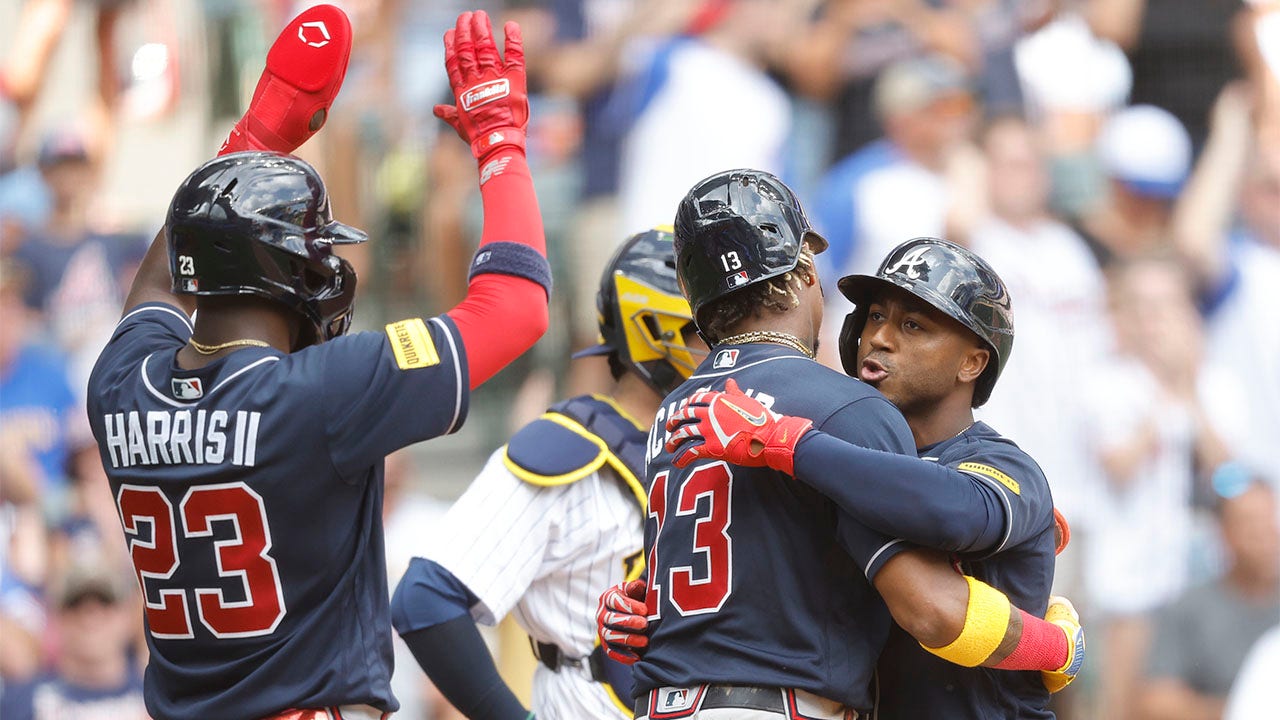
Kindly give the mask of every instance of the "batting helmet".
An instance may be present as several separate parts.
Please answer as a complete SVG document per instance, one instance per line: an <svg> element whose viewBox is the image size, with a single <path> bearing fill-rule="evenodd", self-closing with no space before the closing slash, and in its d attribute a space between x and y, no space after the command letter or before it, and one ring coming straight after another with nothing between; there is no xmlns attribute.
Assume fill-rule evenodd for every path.
<svg viewBox="0 0 1280 720"><path fill-rule="evenodd" d="M815 253L826 249L828 242L813 230L795 194L775 176L758 170L738 169L716 174L697 183L679 204L675 221L675 248L678 277L700 328L702 309L710 302L741 288L787 273L796 267L806 238L813 239Z"/></svg>
<svg viewBox="0 0 1280 720"><path fill-rule="evenodd" d="M665 396L690 376L699 363L701 354L689 348L684 342L683 331L692 321L689 305L681 294L676 277L671 228L666 226L633 235L616 252L603 273L597 299L600 345L577 353L574 357L611 354L628 370L635 373L657 392Z"/></svg>
<svg viewBox="0 0 1280 720"><path fill-rule="evenodd" d="M843 323L839 346L842 362L847 373L857 376L857 348L867 317L869 304L876 291L886 286L899 287L920 298L974 332L991 351L993 356L975 386L973 406L978 407L986 402L1010 354L1014 338L1014 322L1010 296L1002 280L984 260L965 248L941 239L920 236L901 244L886 257L875 275L852 275L840 278L838 288L856 306Z"/></svg>
<svg viewBox="0 0 1280 720"><path fill-rule="evenodd" d="M174 195L166 221L173 288L176 293L200 295L253 295L281 303L307 319L306 329L315 331L314 343L342 335L349 328L357 275L347 261L333 254L332 245L366 242L366 233L333 220L325 185L316 170L298 158L273 152L244 152L225 155L202 165L185 180Z"/></svg>

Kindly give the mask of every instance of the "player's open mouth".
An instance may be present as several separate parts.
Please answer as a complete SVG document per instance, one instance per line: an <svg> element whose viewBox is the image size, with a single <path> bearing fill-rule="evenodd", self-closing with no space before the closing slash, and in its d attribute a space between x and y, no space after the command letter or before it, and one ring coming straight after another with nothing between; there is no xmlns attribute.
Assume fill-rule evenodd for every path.
<svg viewBox="0 0 1280 720"><path fill-rule="evenodd" d="M873 386L886 378L889 373L887 369L877 361L868 358L863 361L859 371L859 378L863 381Z"/></svg>

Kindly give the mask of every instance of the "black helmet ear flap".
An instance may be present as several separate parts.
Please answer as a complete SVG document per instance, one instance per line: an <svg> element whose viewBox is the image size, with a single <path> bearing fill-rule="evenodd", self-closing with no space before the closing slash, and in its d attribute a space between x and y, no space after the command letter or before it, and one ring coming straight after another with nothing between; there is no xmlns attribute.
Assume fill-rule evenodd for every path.
<svg viewBox="0 0 1280 720"><path fill-rule="evenodd" d="M860 308L856 308L853 312L848 313L844 319L838 341L838 349L843 369L846 374L852 377L858 377L859 366L857 356L861 333L866 321L866 312Z"/></svg>

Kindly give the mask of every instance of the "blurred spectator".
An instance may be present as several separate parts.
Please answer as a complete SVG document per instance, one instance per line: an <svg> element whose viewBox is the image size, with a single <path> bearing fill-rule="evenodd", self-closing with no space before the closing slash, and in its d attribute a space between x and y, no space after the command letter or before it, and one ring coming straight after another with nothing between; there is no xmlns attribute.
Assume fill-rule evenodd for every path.
<svg viewBox="0 0 1280 720"><path fill-rule="evenodd" d="M618 81L626 75L625 60L629 55L670 37L684 27L699 4L688 0L553 0L546 4L555 35L547 47L529 53L530 72L548 95L570 97L578 103L581 119L579 194L570 232L569 273L564 286L570 294L570 346L576 350L596 343L595 295L598 275L617 246L609 239L624 237L635 230L621 227L617 200L622 142L635 115L628 110L633 100L628 83Z"/></svg>
<svg viewBox="0 0 1280 720"><path fill-rule="evenodd" d="M97 171L84 138L78 131L67 129L50 133L39 148L38 165L52 198L52 211L47 225L32 232L13 254L32 274L24 296L29 307L40 311L57 344L71 356L70 378L78 396L82 394L92 365L118 319L124 289L145 247L141 235L110 235L97 230L91 212L97 184Z"/></svg>
<svg viewBox="0 0 1280 720"><path fill-rule="evenodd" d="M1052 486L1055 506L1066 515L1079 540L1087 529L1096 471L1082 466L1087 463L1087 442L1079 398L1094 376L1101 355L1109 349L1110 333L1105 311L1106 291L1102 275L1083 238L1048 213L1049 169L1034 132L1022 119L1006 115L991 122L983 134L988 216L980 220L967 238L968 246L990 263L1009 288L1016 314L1017 341L998 388L982 411L985 420L997 427L1009 428L1008 436L1037 458ZM1065 579L1060 556L1059 584Z"/></svg>
<svg viewBox="0 0 1280 720"><path fill-rule="evenodd" d="M1084 569L1090 603L1095 612L1092 636L1098 638L1103 706L1113 717L1128 718L1151 629L1146 614L1176 597L1189 582L1194 532L1192 500L1196 483L1231 458L1221 439L1238 429L1234 416L1243 392L1233 377L1202 369L1200 327L1189 282L1179 266L1167 259L1145 258L1122 262L1111 270L1110 300L1118 351L1086 388L1086 423L1105 478L1090 512L1092 530L1086 538Z"/></svg>
<svg viewBox="0 0 1280 720"><path fill-rule="evenodd" d="M1106 199L1082 218L1078 228L1089 243L1100 264L1105 266L1114 260L1131 258L1166 247L1170 240L1170 220L1174 204L1191 168L1191 145L1185 130L1171 114L1155 106L1135 106L1121 110L1106 121L1097 140L1097 153L1108 182Z"/></svg>
<svg viewBox="0 0 1280 720"><path fill-rule="evenodd" d="M1193 149L1198 152L1207 135L1208 112L1217 94L1224 85L1241 74L1232 40L1232 21L1242 7L1242 0L1088 0L1087 15L1094 32L1102 38L1113 41L1127 52L1133 71L1133 88L1130 100L1133 104L1149 104L1168 109L1188 131Z"/></svg>
<svg viewBox="0 0 1280 720"><path fill-rule="evenodd" d="M41 642L44 632L46 620L42 602L37 591L10 573L0 557L0 638L4 638L0 645L0 717L10 718L12 695L7 689L30 681L40 669L41 659Z"/></svg>
<svg viewBox="0 0 1280 720"><path fill-rule="evenodd" d="M1273 715L1276 705L1275 679L1280 676L1280 625L1276 625L1259 638L1245 660L1236 683L1231 690L1223 720L1266 720Z"/></svg>
<svg viewBox="0 0 1280 720"><path fill-rule="evenodd" d="M136 623L136 609L130 606L133 596L125 578L102 568L78 564L65 577L57 578L55 627L58 633L59 646L53 670L26 685L6 686L6 720L60 720L67 717L88 720L144 720L148 717L144 706L142 676L129 650Z"/></svg>
<svg viewBox="0 0 1280 720"><path fill-rule="evenodd" d="M1257 98L1259 132L1264 142L1272 144L1280 143L1280 3L1275 0L1248 0L1249 7L1239 18L1236 37L1246 76Z"/></svg>
<svg viewBox="0 0 1280 720"><path fill-rule="evenodd" d="M1094 145L1097 134L1106 116L1126 104L1132 81L1132 73L1124 53L1112 43L1096 38L1083 18L1074 12L1064 11L1048 25L1018 44L1015 55L1019 79L1024 89L1028 115L1044 139L1052 180L1051 207L1067 217L1077 217L1101 198L1103 182L1095 158Z"/></svg>
<svg viewBox="0 0 1280 720"><path fill-rule="evenodd" d="M1242 459L1280 488L1280 460L1274 450L1275 437L1280 437L1280 307L1273 300L1275 279L1280 276L1280 138L1273 142L1258 137L1250 116L1253 106L1248 88L1239 84L1226 87L1215 105L1209 139L1176 211L1174 222L1176 244L1196 283L1208 333L1207 352L1211 362L1248 382L1249 392L1237 412L1245 418L1243 432L1228 438Z"/></svg>
<svg viewBox="0 0 1280 720"><path fill-rule="evenodd" d="M36 343L29 314L21 299L25 279L21 268L8 260L0 264L0 347L0 469L8 526L14 537L4 536L12 570L31 584L41 583L45 560L42 547L23 542L26 533L21 528L39 520L45 511L57 515L65 485L64 472L67 458L66 427L75 401L67 383L65 362L60 353ZM42 528L34 538L42 546L44 541Z"/></svg>
<svg viewBox="0 0 1280 720"><path fill-rule="evenodd" d="M850 272L873 272L884 255L903 240L918 236L944 236L952 198L945 173L957 149L967 140L974 117L974 106L968 78L960 65L942 56L927 56L891 65L877 80L873 105L885 129L885 136L834 165L822 182L813 208L820 228L831 245L817 260L828 269L821 275L829 283Z"/></svg>
<svg viewBox="0 0 1280 720"><path fill-rule="evenodd" d="M673 222L677 203L692 185L703 178L727 168L748 167L779 173L783 172L785 145L790 126L790 101L783 89L764 72L765 63L777 44L789 42L798 23L796 4L771 0L702 0L691 24L692 34L671 39L656 48L643 68L630 81L637 115L623 144L619 191L622 231L607 236L616 239L636 230Z"/></svg>
<svg viewBox="0 0 1280 720"><path fill-rule="evenodd" d="M1225 576L1191 589L1156 615L1152 645L1147 655L1146 672L1138 697L1139 716L1145 720L1220 720L1230 687L1254 641L1280 619L1280 515L1275 492L1269 485L1250 483L1245 488L1221 486L1219 491L1232 496L1220 499L1217 516L1230 560Z"/></svg>

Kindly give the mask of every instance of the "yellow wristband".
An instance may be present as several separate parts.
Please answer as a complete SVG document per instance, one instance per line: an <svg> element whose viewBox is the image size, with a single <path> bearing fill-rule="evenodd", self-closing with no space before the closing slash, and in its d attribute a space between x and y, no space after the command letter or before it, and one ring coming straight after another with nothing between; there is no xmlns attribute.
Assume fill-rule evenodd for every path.
<svg viewBox="0 0 1280 720"><path fill-rule="evenodd" d="M969 588L969 596L964 627L958 637L948 645L938 648L932 648L922 645L925 650L953 663L967 667L975 667L987 660L1003 641L1010 621L1011 605L1004 594L983 582L965 575Z"/></svg>

